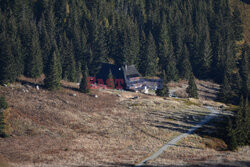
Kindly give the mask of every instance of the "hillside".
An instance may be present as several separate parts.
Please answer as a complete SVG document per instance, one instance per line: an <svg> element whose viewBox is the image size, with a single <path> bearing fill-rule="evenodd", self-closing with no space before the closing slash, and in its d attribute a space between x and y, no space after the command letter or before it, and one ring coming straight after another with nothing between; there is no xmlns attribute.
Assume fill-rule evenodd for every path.
<svg viewBox="0 0 250 167"><path fill-rule="evenodd" d="M249 145L250 121L249 101L250 97L250 7L249 0L75 0L0 0L0 167L39 166L51 167L66 166L73 167L80 166L93 167L111 166L115 167L120 166L128 167L146 161L148 166L236 166L241 167L250 166L250 148L244 145ZM150 87L149 94L119 90L96 89L89 91L89 77L97 79L98 84L104 79L108 85L118 86L121 80L132 91L134 87L142 88L146 93ZM147 160L166 144L168 149L152 160Z"/></svg>
<svg viewBox="0 0 250 167"><path fill-rule="evenodd" d="M91 93L98 95L98 99L91 95L81 94L73 89L78 87L76 84L64 82L65 87L56 92L52 92L42 89L37 90L35 85L15 83L7 87L0 87L0 93L5 94L10 107L11 115L9 120L12 130L12 135L8 138L0 138L0 164L9 164L13 166L114 166L131 166L135 164L151 154L172 138L186 131L205 117L210 112L202 105L213 105L215 108L223 104L203 100L179 99L169 98L165 99L152 96L129 92L110 90L96 90ZM226 149L226 144L220 139L214 137L209 133L214 132L212 123L198 133L186 138L150 164L155 165L176 165L178 159L178 165L213 164L233 164L236 166L243 166L250 161L247 147L243 148L236 152L220 151ZM223 112L223 117L231 113ZM140 97L137 99L131 99L136 96ZM217 121L221 122L220 116Z"/></svg>

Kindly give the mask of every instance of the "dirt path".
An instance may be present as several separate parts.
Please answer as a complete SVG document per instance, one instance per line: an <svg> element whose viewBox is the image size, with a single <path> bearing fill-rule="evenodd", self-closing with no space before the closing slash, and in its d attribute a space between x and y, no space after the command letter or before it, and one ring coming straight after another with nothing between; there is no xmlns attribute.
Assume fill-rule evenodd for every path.
<svg viewBox="0 0 250 167"><path fill-rule="evenodd" d="M195 131L200 128L211 120L215 118L220 112L220 111L215 109L214 107L205 107L208 108L211 112L211 114L210 114L203 120L195 126L187 131L188 132L184 133L183 134L178 136L169 142L152 155L149 157L145 159L136 165L136 167L139 167L145 165L149 160L153 160L160 156L160 155L170 147L173 145L175 145L181 140L191 134Z"/></svg>

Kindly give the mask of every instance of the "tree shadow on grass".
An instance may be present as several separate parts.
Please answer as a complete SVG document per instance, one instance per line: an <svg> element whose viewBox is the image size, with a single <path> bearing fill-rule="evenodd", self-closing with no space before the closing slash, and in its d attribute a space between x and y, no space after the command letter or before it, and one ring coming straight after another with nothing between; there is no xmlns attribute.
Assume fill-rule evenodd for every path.
<svg viewBox="0 0 250 167"><path fill-rule="evenodd" d="M184 133L186 132L197 124L204 119L205 116L203 114L199 114L192 110L188 113L189 114L180 112L171 115L170 113L166 112L156 113L158 112L151 112L152 117L160 117L166 120L166 121L151 120L147 120L147 123L154 127L166 129L173 131L178 131L176 132ZM170 121L167 121L168 120Z"/></svg>
<svg viewBox="0 0 250 167"><path fill-rule="evenodd" d="M19 82L23 85L27 85L33 87L39 86L39 87L44 89L45 88L43 84L39 83L35 83L23 80L19 79L17 79L17 82Z"/></svg>
<svg viewBox="0 0 250 167"><path fill-rule="evenodd" d="M170 115L170 113L166 112L161 112L159 113L155 112L151 112L152 118L156 117L160 117L162 119L160 120L155 119L153 120L147 120L147 123L154 127L164 129L181 133L185 133L187 132L205 118L206 117L202 114L198 114L194 112L196 111L191 111L187 113L177 113ZM227 124L228 117L222 114L217 114L217 116L209 122L204 125L193 132L193 133L198 135L204 138L208 138L213 140L218 141L218 142L218 148L216 144L216 150L218 151L222 151L226 150L224 141L227 141L226 134L226 130L225 128ZM223 145L219 146L221 143Z"/></svg>
<svg viewBox="0 0 250 167"><path fill-rule="evenodd" d="M74 91L79 91L79 89L77 88L72 87L63 85L61 83L61 87L67 89Z"/></svg>
<svg viewBox="0 0 250 167"><path fill-rule="evenodd" d="M220 89L218 88L211 87L204 84L201 84L199 85L207 89L213 90L217 92L219 92Z"/></svg>
<svg viewBox="0 0 250 167"><path fill-rule="evenodd" d="M35 88L37 87L35 86L39 86L39 88L45 89L47 88L43 85L45 84L31 82L19 79L16 81L19 82L23 85L27 85L32 87ZM79 89L68 85L61 84L61 87L65 89L68 89L74 91L79 91Z"/></svg>

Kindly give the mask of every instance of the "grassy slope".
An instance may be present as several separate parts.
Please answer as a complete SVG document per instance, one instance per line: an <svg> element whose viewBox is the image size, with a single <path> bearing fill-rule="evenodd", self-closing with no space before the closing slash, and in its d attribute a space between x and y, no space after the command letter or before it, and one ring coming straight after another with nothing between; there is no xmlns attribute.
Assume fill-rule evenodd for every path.
<svg viewBox="0 0 250 167"><path fill-rule="evenodd" d="M14 166L36 165L46 166L47 163L51 165L60 166L62 165L73 166L73 164L95 166L111 163L118 164L124 162L133 164L137 161L142 159L170 139L191 126L187 122L192 121L193 117L198 120L203 118L207 111L201 107L192 105L183 101L176 102L172 100L168 101L152 96L145 96L131 92L101 91L95 90L91 93L96 94L100 97L96 98L90 95L82 94L71 89L77 88L76 84L66 83L64 85L71 88L63 88L59 91L55 92L49 92L45 90L36 90L34 86L16 84L8 87L0 87L0 94L5 94L11 110L10 124L12 128L12 135L8 138L4 139L0 138L0 149L5 151L0 153L0 162L9 162ZM136 100L129 99L138 95L142 97ZM122 97L117 97L118 92ZM180 120L179 124L175 120ZM167 116L168 119L162 118ZM72 96L76 93L76 97Z"/></svg>
<svg viewBox="0 0 250 167"><path fill-rule="evenodd" d="M7 87L0 87L0 93L5 94L11 110L10 124L12 128L12 134L9 138L3 139L0 138L0 150L0 167L2 162L8 162L14 166L26 166L24 165L37 166L72 166L76 165L105 166L123 166L123 164L133 164L145 158L151 154L172 138L189 129L201 120L209 113L201 104L207 104L220 106L221 104L210 101L202 101L183 99L178 100L170 98L166 99L129 92L112 91L108 90L96 90L91 93L96 94L100 97L96 98L90 95L82 94L73 89L78 87L76 84L63 82L66 87L56 92L49 92L45 90L36 90L35 85L31 86L18 84ZM215 159L215 155L219 153L216 149L217 145L209 149L205 144L210 140L196 135L190 142L180 144L184 147L177 147L188 152L188 162L192 164L195 159L206 159L207 155L213 156L208 160ZM187 154L177 155L179 151L174 149L169 151L163 162L161 158L157 162L160 164L174 164L177 162L187 162ZM237 154L242 159L246 159L247 154L245 152ZM201 155L192 148L195 147L202 151ZM129 99L135 96L140 96L140 98L135 100ZM225 147L223 141L219 140L219 144ZM235 161L229 158L225 157L229 161ZM118 93L122 97L117 97ZM76 97L72 96L76 93ZM191 160L189 156L193 157Z"/></svg>

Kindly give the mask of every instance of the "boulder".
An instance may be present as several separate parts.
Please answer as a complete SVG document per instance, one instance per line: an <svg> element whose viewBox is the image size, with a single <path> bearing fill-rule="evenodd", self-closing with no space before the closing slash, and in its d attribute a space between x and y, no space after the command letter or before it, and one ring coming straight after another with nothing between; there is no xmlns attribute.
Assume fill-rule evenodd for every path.
<svg viewBox="0 0 250 167"><path fill-rule="evenodd" d="M28 93L30 92L26 89L22 89L24 93Z"/></svg>
<svg viewBox="0 0 250 167"><path fill-rule="evenodd" d="M75 94L70 94L70 96L74 97L78 96Z"/></svg>
<svg viewBox="0 0 250 167"><path fill-rule="evenodd" d="M26 88L31 89L32 87L33 86L27 85L25 85Z"/></svg>
<svg viewBox="0 0 250 167"><path fill-rule="evenodd" d="M139 99L139 96L134 96L136 97L130 98L133 100Z"/></svg>

